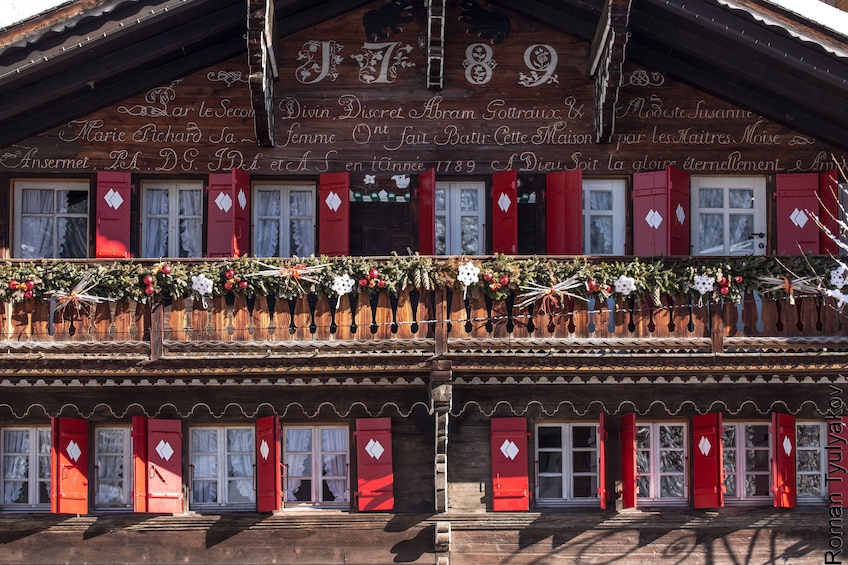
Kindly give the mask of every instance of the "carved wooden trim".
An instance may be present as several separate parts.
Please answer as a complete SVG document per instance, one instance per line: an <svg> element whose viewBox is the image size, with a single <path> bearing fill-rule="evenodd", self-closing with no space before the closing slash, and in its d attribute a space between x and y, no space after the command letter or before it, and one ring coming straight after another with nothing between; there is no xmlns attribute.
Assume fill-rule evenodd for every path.
<svg viewBox="0 0 848 565"><path fill-rule="evenodd" d="M608 143L612 141L615 128L615 108L621 81L622 69L626 59L626 47L630 34L628 29L631 0L606 0L593 40L589 56L589 74L595 78L595 135L597 143Z"/></svg>
<svg viewBox="0 0 848 565"><path fill-rule="evenodd" d="M274 82L279 77L276 58L278 44L273 0L248 0L247 38L249 73L249 81L257 144L265 146L273 146L274 114L273 108Z"/></svg>

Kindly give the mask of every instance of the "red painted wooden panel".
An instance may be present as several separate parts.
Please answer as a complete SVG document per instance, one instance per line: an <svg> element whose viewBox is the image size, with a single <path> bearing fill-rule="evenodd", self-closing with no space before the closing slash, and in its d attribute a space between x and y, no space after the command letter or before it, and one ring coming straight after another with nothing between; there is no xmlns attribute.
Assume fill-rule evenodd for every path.
<svg viewBox="0 0 848 565"><path fill-rule="evenodd" d="M517 254L518 229L517 218L517 171L510 170L492 174L492 253Z"/></svg>
<svg viewBox="0 0 848 565"><path fill-rule="evenodd" d="M691 255L691 234L690 225L691 191L690 177L688 173L675 167L667 167L666 172L669 191L669 205L668 209L669 219L669 242L668 255Z"/></svg>
<svg viewBox="0 0 848 565"><path fill-rule="evenodd" d="M148 430L147 445L147 511L153 513L178 513L184 511L184 503L182 485L182 422L178 420L149 419L147 423Z"/></svg>
<svg viewBox="0 0 848 565"><path fill-rule="evenodd" d="M545 205L546 209L546 252L550 255L582 255L583 249L582 170L578 170L557 172L546 175Z"/></svg>
<svg viewBox="0 0 848 565"><path fill-rule="evenodd" d="M819 175L815 173L790 173L776 175L776 199L777 253L785 255L801 255L807 252L817 254L820 250L820 229L810 215L819 215L818 193L819 189Z"/></svg>
<svg viewBox="0 0 848 565"><path fill-rule="evenodd" d="M52 418L52 463L53 467L51 497L51 511L55 513L70 514L86 514L88 510L88 458L89 448L87 420L70 418Z"/></svg>
<svg viewBox="0 0 848 565"><path fill-rule="evenodd" d="M772 418L772 432L773 436L772 457L772 490L774 497L774 506L784 508L794 508L796 504L796 446L795 417L789 414L773 413Z"/></svg>
<svg viewBox="0 0 848 565"><path fill-rule="evenodd" d="M529 510L528 445L527 422L525 418L491 418L491 438L493 497L493 511L522 511Z"/></svg>
<svg viewBox="0 0 848 565"><path fill-rule="evenodd" d="M133 474L133 501L134 511L143 513L148 511L147 499L147 463L148 459L147 454L147 418L140 416L132 416L132 423Z"/></svg>
<svg viewBox="0 0 848 565"><path fill-rule="evenodd" d="M390 511L394 509L392 451L391 418L369 418L357 419L356 424L355 440L357 452L357 472L358 476L356 497L358 511Z"/></svg>
<svg viewBox="0 0 848 565"><path fill-rule="evenodd" d="M273 415L257 419L256 424L256 450L257 512L271 512L282 508L281 455L281 432L279 416Z"/></svg>
<svg viewBox="0 0 848 565"><path fill-rule="evenodd" d="M672 167L668 167L662 171L639 173L633 174L633 236L634 254L642 256L683 255L690 255L690 184L688 172Z"/></svg>
<svg viewBox="0 0 848 565"><path fill-rule="evenodd" d="M234 196L232 178L230 173L209 174L207 189L207 216L206 220L207 236L207 257L234 257L235 239L235 213L233 208L237 206Z"/></svg>
<svg viewBox="0 0 848 565"><path fill-rule="evenodd" d="M820 174L819 185L820 209L820 218L823 225L833 234L838 235L838 227L839 207L838 203L839 195L838 179L836 170L832 170ZM820 235L820 253L838 255L839 249L834 240L822 233Z"/></svg>
<svg viewBox="0 0 848 565"><path fill-rule="evenodd" d="M620 433L621 447L622 475L622 504L623 508L635 508L637 505L637 494L638 492L637 481L636 448L636 417L635 413L630 413L622 416Z"/></svg>
<svg viewBox="0 0 848 565"><path fill-rule="evenodd" d="M720 412L694 416L692 422L693 484L693 508L715 508L724 506L724 491L723 480L722 417Z"/></svg>
<svg viewBox="0 0 848 565"><path fill-rule="evenodd" d="M251 219L251 179L249 173L240 169L232 169L232 175L233 191L235 204L234 208L235 212L234 217L234 247L232 256L239 257L250 253Z"/></svg>
<svg viewBox="0 0 848 565"><path fill-rule="evenodd" d="M129 172L99 171L97 175L96 194L96 228L95 245L97 258L130 258L130 242L131 176Z"/></svg>
<svg viewBox="0 0 848 565"><path fill-rule="evenodd" d="M598 438L599 460L599 483L598 492L601 509L606 509L607 505L606 472L606 445L607 435L605 423L605 416L603 412L599 416Z"/></svg>
<svg viewBox="0 0 848 565"><path fill-rule="evenodd" d="M425 255L435 255L435 169L430 169L418 176L418 218L419 242L418 249L420 254Z"/></svg>
<svg viewBox="0 0 848 565"><path fill-rule="evenodd" d="M328 173L320 175L319 192L319 254L330 256L342 256L349 255L350 249L350 176L348 172L342 173Z"/></svg>

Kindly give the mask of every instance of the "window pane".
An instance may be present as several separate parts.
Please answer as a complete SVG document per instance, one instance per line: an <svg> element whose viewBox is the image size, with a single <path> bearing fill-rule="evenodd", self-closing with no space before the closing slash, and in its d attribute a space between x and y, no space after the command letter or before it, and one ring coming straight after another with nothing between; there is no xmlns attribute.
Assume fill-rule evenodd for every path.
<svg viewBox="0 0 848 565"><path fill-rule="evenodd" d="M321 432L321 445L322 451L346 451L347 447L347 430L343 429L323 429Z"/></svg>
<svg viewBox="0 0 848 565"><path fill-rule="evenodd" d="M724 219L723 215L715 214L699 214L699 239L698 243L699 247L698 252L702 254L720 254L724 253Z"/></svg>
<svg viewBox="0 0 848 565"><path fill-rule="evenodd" d="M724 208L724 193L723 189L718 189L702 188L698 191L699 199L699 208Z"/></svg>
<svg viewBox="0 0 848 565"><path fill-rule="evenodd" d="M463 212L476 212L480 210L479 203L479 191L476 189L460 189L460 210Z"/></svg>
<svg viewBox="0 0 848 565"><path fill-rule="evenodd" d="M537 430L539 448L562 448L562 435L560 427L550 427L540 426Z"/></svg>
<svg viewBox="0 0 848 565"><path fill-rule="evenodd" d="M753 232L754 216L747 214L743 215L737 214L731 214L729 217L730 239L730 253L735 254L749 254L753 253Z"/></svg>
<svg viewBox="0 0 848 565"><path fill-rule="evenodd" d="M650 497L650 480L648 475L640 475L637 479L638 492L638 496L643 497Z"/></svg>
<svg viewBox="0 0 848 565"><path fill-rule="evenodd" d="M749 475L746 478L746 496L768 496L770 493L770 480L768 475L757 475L753 476Z"/></svg>
<svg viewBox="0 0 848 565"><path fill-rule="evenodd" d="M650 428L646 426L637 426L636 441L636 447L642 449L650 448Z"/></svg>
<svg viewBox="0 0 848 565"><path fill-rule="evenodd" d="M745 425L745 447L760 447L769 448L769 425Z"/></svg>
<svg viewBox="0 0 848 565"><path fill-rule="evenodd" d="M67 214L88 214L88 191L72 190L74 191L59 190L57 196L58 213Z"/></svg>
<svg viewBox="0 0 848 565"><path fill-rule="evenodd" d="M146 208L146 216L154 215L167 216L169 212L169 191L166 189L157 189L148 189L145 194Z"/></svg>
<svg viewBox="0 0 848 565"><path fill-rule="evenodd" d="M596 428L587 426L576 426L572 428L572 445L577 448L584 447L582 448L595 447L596 445Z"/></svg>
<svg viewBox="0 0 848 565"><path fill-rule="evenodd" d="M770 458L768 450L746 450L746 471L754 471L765 472L769 471L770 465Z"/></svg>
<svg viewBox="0 0 848 565"><path fill-rule="evenodd" d="M645 451L639 450L636 454L636 458L637 472L639 473L646 474L650 472L650 451Z"/></svg>
<svg viewBox="0 0 848 565"><path fill-rule="evenodd" d="M594 190L590 192L590 199L589 206L590 210L613 210L613 195L611 191L604 191Z"/></svg>
<svg viewBox="0 0 848 565"><path fill-rule="evenodd" d="M590 451L573 452L573 471L577 473L583 472L585 473L597 471L597 459L596 452L594 450Z"/></svg>
<svg viewBox="0 0 848 565"><path fill-rule="evenodd" d="M573 483L574 497L579 498L588 498L597 496L597 476L578 476L573 478Z"/></svg>
<svg viewBox="0 0 848 565"><path fill-rule="evenodd" d="M803 496L818 497L822 496L821 481L820 475L800 475L798 478L798 496Z"/></svg>
<svg viewBox="0 0 848 565"><path fill-rule="evenodd" d="M463 216L461 219L462 243L462 253L471 255L480 254L479 241L479 229L478 218L475 216Z"/></svg>
<svg viewBox="0 0 848 565"><path fill-rule="evenodd" d="M590 235L591 239L589 252L596 255L613 253L613 218L610 216L592 216L590 222Z"/></svg>
<svg viewBox="0 0 848 565"><path fill-rule="evenodd" d="M660 426L659 432L660 438L660 446L664 448L673 447L683 447L685 440L682 426Z"/></svg>
<svg viewBox="0 0 848 565"><path fill-rule="evenodd" d="M436 254L442 255L446 254L446 239L447 235L446 222L445 218L443 217L436 217L435 228L436 250Z"/></svg>
<svg viewBox="0 0 848 565"><path fill-rule="evenodd" d="M437 189L435 192L435 212L446 212L446 205L447 191L444 189Z"/></svg>
<svg viewBox="0 0 848 565"><path fill-rule="evenodd" d="M682 497L684 493L684 480L682 476L662 476L660 479L660 497Z"/></svg>
<svg viewBox="0 0 848 565"><path fill-rule="evenodd" d="M660 472L683 472L684 468L683 454L682 451L664 451L660 453Z"/></svg>
<svg viewBox="0 0 848 565"><path fill-rule="evenodd" d="M563 498L561 477L539 477L539 493L540 498Z"/></svg>
<svg viewBox="0 0 848 565"><path fill-rule="evenodd" d="M796 442L798 447L817 447L821 446L820 437L820 426L816 425L798 425L796 428Z"/></svg>
<svg viewBox="0 0 848 565"><path fill-rule="evenodd" d="M821 458L819 450L799 449L797 453L797 471L821 471Z"/></svg>
<svg viewBox="0 0 848 565"><path fill-rule="evenodd" d="M83 258L87 257L88 238L87 231L88 219L85 217L70 217L66 218L57 218L58 238L59 251L57 255L61 258Z"/></svg>
<svg viewBox="0 0 848 565"><path fill-rule="evenodd" d="M729 189L729 207L736 209L754 209L754 194L752 189Z"/></svg>
<svg viewBox="0 0 848 565"><path fill-rule="evenodd" d="M538 454L539 460L539 470L543 473L562 473L562 452L541 452Z"/></svg>

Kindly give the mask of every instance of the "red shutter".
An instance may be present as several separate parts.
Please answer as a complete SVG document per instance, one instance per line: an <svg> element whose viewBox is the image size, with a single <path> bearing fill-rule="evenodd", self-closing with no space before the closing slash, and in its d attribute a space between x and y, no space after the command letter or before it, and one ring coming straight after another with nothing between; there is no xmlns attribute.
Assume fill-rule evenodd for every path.
<svg viewBox="0 0 848 565"><path fill-rule="evenodd" d="M818 216L820 207L818 201L819 177L818 173L790 173L777 175L776 180L777 253L785 255L802 255L808 252L816 254L820 252L820 229L810 215Z"/></svg>
<svg viewBox="0 0 848 565"><path fill-rule="evenodd" d="M121 172L102 171L97 173L96 200L96 258L130 258L130 239L131 179L130 172Z"/></svg>
<svg viewBox="0 0 848 565"><path fill-rule="evenodd" d="M249 244L250 220L249 216L250 180L249 174L239 169L233 169L231 173L210 174L207 189L207 257L237 257L249 252Z"/></svg>
<svg viewBox="0 0 848 565"><path fill-rule="evenodd" d="M393 482L391 418L369 418L357 419L356 424L355 440L357 452L357 472L358 476L356 497L358 511L391 511L394 507Z"/></svg>
<svg viewBox="0 0 848 565"><path fill-rule="evenodd" d="M633 238L634 254L639 256L688 255L690 251L690 191L689 174L671 166L662 171L633 174L633 215L634 229Z"/></svg>
<svg viewBox="0 0 848 565"><path fill-rule="evenodd" d="M492 253L517 254L518 229L517 218L517 171L511 170L492 174Z"/></svg>
<svg viewBox="0 0 848 565"><path fill-rule="evenodd" d="M796 507L796 445L795 418L791 414L773 413L772 422L773 445L772 450L772 474L774 502L774 507L791 508Z"/></svg>
<svg viewBox="0 0 848 565"><path fill-rule="evenodd" d="M430 169L418 176L418 223L419 243L418 245L419 253L423 255L435 255L435 169Z"/></svg>
<svg viewBox="0 0 848 565"><path fill-rule="evenodd" d="M546 175L545 205L546 211L546 251L548 255L579 255L583 254L582 170L578 170L557 172Z"/></svg>
<svg viewBox="0 0 848 565"><path fill-rule="evenodd" d="M271 512L282 508L281 455L281 432L279 416L273 415L257 419L256 424L256 445L257 451L256 460L257 512Z"/></svg>
<svg viewBox="0 0 848 565"><path fill-rule="evenodd" d="M636 436L636 417L635 413L629 413L621 416L621 427L620 431L621 449L622 473L622 504L623 508L635 508L637 505L637 491Z"/></svg>
<svg viewBox="0 0 848 565"><path fill-rule="evenodd" d="M148 419L147 424L147 466L146 470L147 484L147 511L153 513L181 513L184 509L183 489L182 480L182 422L178 420Z"/></svg>
<svg viewBox="0 0 848 565"><path fill-rule="evenodd" d="M527 424L526 418L491 418L491 439L493 495L493 511L529 511L528 443Z"/></svg>
<svg viewBox="0 0 848 565"><path fill-rule="evenodd" d="M848 416L844 416L840 419L827 419L827 460L831 461L833 457L834 463L827 465L830 479L827 483L829 500L844 502L848 496L848 474L843 470L848 462ZM841 469L835 466L840 465Z"/></svg>
<svg viewBox="0 0 848 565"><path fill-rule="evenodd" d="M87 514L88 508L88 422L82 419L64 418L51 418L52 446L51 511L55 513L70 514Z"/></svg>
<svg viewBox="0 0 848 565"><path fill-rule="evenodd" d="M148 511L147 494L147 418L140 416L133 416L132 421L133 476L133 504L135 512L144 513Z"/></svg>
<svg viewBox="0 0 848 565"><path fill-rule="evenodd" d="M601 509L606 509L607 505L606 472L606 453L605 455L607 434L605 424L605 416L603 412L599 415L598 438L599 475L598 482L599 480L598 492Z"/></svg>
<svg viewBox="0 0 848 565"><path fill-rule="evenodd" d="M724 506L723 494L724 490L723 481L722 417L720 412L694 416L692 422L693 470L693 502L694 508L715 508Z"/></svg>
<svg viewBox="0 0 848 565"><path fill-rule="evenodd" d="M839 238L839 231L838 220L840 212L839 205L839 189L836 169L820 174L819 185L820 209L820 219L822 223L835 237ZM822 233L820 235L820 254L827 254L838 255L839 249L834 240Z"/></svg>
<svg viewBox="0 0 848 565"><path fill-rule="evenodd" d="M319 254L330 256L344 256L350 254L350 180L349 173L344 173L328 173L320 175L319 196Z"/></svg>

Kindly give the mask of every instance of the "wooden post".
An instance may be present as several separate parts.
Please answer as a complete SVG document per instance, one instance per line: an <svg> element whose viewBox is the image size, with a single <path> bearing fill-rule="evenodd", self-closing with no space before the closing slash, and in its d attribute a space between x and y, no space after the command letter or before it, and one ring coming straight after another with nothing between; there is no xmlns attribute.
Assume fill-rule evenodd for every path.
<svg viewBox="0 0 848 565"><path fill-rule="evenodd" d="M164 311L161 303L157 303L151 307L150 350L150 357L153 361L160 359L163 355L164 325Z"/></svg>
<svg viewBox="0 0 848 565"><path fill-rule="evenodd" d="M723 353L724 321L724 304L717 304L711 303L708 305L709 313L711 320L711 348L713 354Z"/></svg>
<svg viewBox="0 0 848 565"><path fill-rule="evenodd" d="M447 334L448 314L446 304L446 293L444 289L436 290L435 311L435 354L437 357L445 354L448 348L447 341Z"/></svg>
<svg viewBox="0 0 848 565"><path fill-rule="evenodd" d="M448 422L452 399L452 362L444 359L436 359L432 361L430 375L430 391L431 405L435 421L435 459L434 472L435 494L435 512L447 512L448 504L447 445L448 441Z"/></svg>

